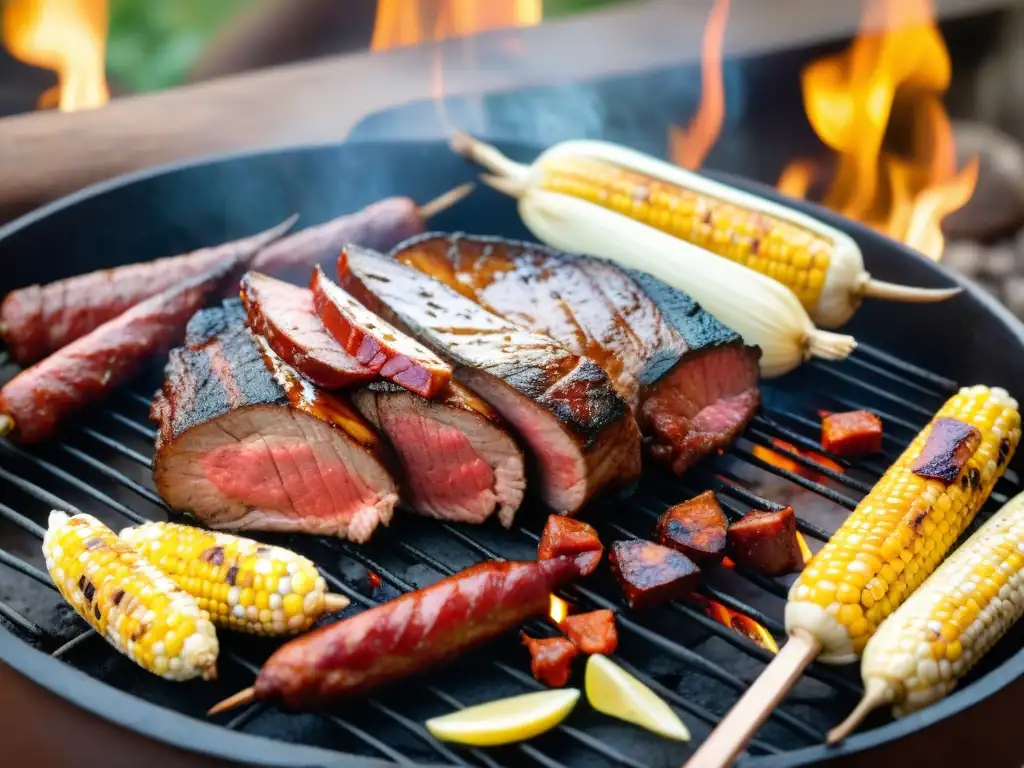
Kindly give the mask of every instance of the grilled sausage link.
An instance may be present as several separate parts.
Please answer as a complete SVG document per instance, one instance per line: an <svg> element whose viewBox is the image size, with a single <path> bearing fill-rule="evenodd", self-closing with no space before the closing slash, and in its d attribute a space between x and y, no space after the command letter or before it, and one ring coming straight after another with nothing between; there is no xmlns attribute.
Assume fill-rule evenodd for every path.
<svg viewBox="0 0 1024 768"><path fill-rule="evenodd" d="M517 626L527 619L548 612L550 593L580 575L577 565L568 557L532 562L488 562L477 564L440 582L289 642L272 655L262 668L254 686L256 699L278 699L293 709L311 708L335 699L356 695L437 665Z"/></svg>
<svg viewBox="0 0 1024 768"><path fill-rule="evenodd" d="M282 235L295 220L291 219L270 229L245 238L175 256L86 273L44 285L33 285L10 292L0 306L0 337L7 345L13 359L21 365L28 365L80 338L135 305L186 280L200 276L223 264L245 264L262 248Z"/></svg>
<svg viewBox="0 0 1024 768"><path fill-rule="evenodd" d="M344 246L353 243L377 251L386 252L404 240L425 231L424 219L416 202L407 197L390 197L371 204L356 212L338 217L322 224L303 229L272 244L257 255L250 267L253 271L260 272L303 286L308 284L313 268L318 265L331 271Z"/></svg>
<svg viewBox="0 0 1024 768"><path fill-rule="evenodd" d="M47 439L55 433L62 420L103 397L131 377L149 356L165 351L179 340L190 317L221 289L234 267L228 262L207 273L170 288L137 305L22 372L0 389L0 434L9 430L13 420L13 437L23 443L36 443Z"/></svg>

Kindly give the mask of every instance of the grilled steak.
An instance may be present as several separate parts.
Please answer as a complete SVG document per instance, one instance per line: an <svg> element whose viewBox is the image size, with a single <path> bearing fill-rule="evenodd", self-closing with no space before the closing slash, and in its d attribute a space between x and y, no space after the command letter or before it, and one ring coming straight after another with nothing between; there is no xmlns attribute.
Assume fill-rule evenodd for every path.
<svg viewBox="0 0 1024 768"><path fill-rule="evenodd" d="M523 498L526 484L523 455L492 408L457 382L452 382L435 400L429 400L390 382L376 382L352 393L353 403L363 416L388 437L402 465L405 482L403 501L419 513L442 519L472 523L482 522L496 512L502 524L508 528Z"/></svg>
<svg viewBox="0 0 1024 768"><path fill-rule="evenodd" d="M542 246L499 239L429 233L398 245L392 254L397 260L416 267L498 315L531 330L547 334L576 353L596 360L607 372L621 395L636 409L641 428L652 438L651 453L680 473L712 451L727 446L743 428L760 403L757 382L758 349L744 347L739 336L703 310L686 295L645 274L622 269L607 261L562 253Z"/></svg>
<svg viewBox="0 0 1024 768"><path fill-rule="evenodd" d="M254 272L247 272L241 280L241 297L246 309L248 326L255 334L263 336L278 355L313 383L327 389L335 389L372 380L376 377L377 369L363 364L343 349L334 337L329 334L315 311L312 294L309 290Z"/></svg>
<svg viewBox="0 0 1024 768"><path fill-rule="evenodd" d="M188 325L185 347L172 351L162 392L154 401L151 416L160 426L153 472L157 490L174 509L190 512L214 529L303 531L366 541L379 523L388 524L397 499L396 486L378 456L376 434L346 402L320 392L277 357L263 338L251 335L244 325L245 313L240 301L229 301L222 307L200 311Z"/></svg>
<svg viewBox="0 0 1024 768"><path fill-rule="evenodd" d="M350 247L338 262L343 286L367 306L408 331L456 365L456 376L495 408L516 429L533 452L539 478L538 489L542 499L554 512L575 513L592 495L606 485L630 483L639 475L639 432L625 402L615 392L605 372L591 360L570 352L544 335L521 329L422 273L366 249Z"/></svg>

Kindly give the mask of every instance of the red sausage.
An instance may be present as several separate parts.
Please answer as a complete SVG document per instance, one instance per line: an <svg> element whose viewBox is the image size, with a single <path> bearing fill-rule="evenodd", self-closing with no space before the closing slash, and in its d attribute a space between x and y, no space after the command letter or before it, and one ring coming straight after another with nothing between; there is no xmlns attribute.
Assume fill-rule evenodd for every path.
<svg viewBox="0 0 1024 768"><path fill-rule="evenodd" d="M580 575L572 559L559 558L537 562L493 561L478 564L437 583L291 641L274 653L262 668L253 687L256 699L280 699L289 707L303 709L366 692L433 667L518 626L527 619L548 613L550 593Z"/></svg>
<svg viewBox="0 0 1024 768"><path fill-rule="evenodd" d="M0 390L0 423L4 414L14 420L14 438L23 443L36 443L50 438L65 418L103 397L131 377L148 357L167 350L180 339L191 316L221 290L234 268L231 263L224 263L212 271L179 284L140 303L17 375Z"/></svg>
<svg viewBox="0 0 1024 768"><path fill-rule="evenodd" d="M21 365L28 365L80 338L140 302L191 278L198 277L223 264L243 264L267 244L281 236L294 223L292 219L273 228L246 238L176 256L87 273L41 286L34 285L10 292L0 307L0 336L7 345L13 359Z"/></svg>
<svg viewBox="0 0 1024 768"><path fill-rule="evenodd" d="M303 286L308 284L314 267L318 265L331 270L344 246L353 243L377 251L386 252L405 239L424 232L425 228L418 204L409 197L390 197L372 204L354 213L341 216L322 224L304 229L275 243L258 254L251 264L251 269Z"/></svg>

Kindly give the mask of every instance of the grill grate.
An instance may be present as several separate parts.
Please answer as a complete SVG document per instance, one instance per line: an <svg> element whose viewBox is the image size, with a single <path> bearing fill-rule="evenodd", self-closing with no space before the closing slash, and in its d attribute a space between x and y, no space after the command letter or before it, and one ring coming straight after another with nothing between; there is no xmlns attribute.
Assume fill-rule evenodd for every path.
<svg viewBox="0 0 1024 768"><path fill-rule="evenodd" d="M815 551L957 384L864 345L844 363L810 363L783 381L764 386L765 404L734 448L679 479L649 470L632 496L598 503L589 515L605 540L651 536L655 519L668 506L707 488L715 489L730 520L752 507L773 508L792 503L800 514L799 527ZM153 429L146 424L147 397L126 389L53 444L29 451L0 440L0 566L16 573L0 583L0 621L23 640L108 683L194 716L230 691L249 684L274 643L222 633L221 684L174 685L142 673L106 646L59 598L41 564L41 523L50 507L91 512L115 527L168 516L168 510L154 490L149 474ZM456 749L438 742L420 725L424 717L491 698L542 688L529 674L527 654L509 637L460 660L457 673L442 671L360 702L312 715L287 715L258 702L218 721L226 728L387 759L402 765L441 761L461 766L539 765L543 766L680 764L687 749L585 711L533 742L496 750ZM353 599L345 616L455 572L479 559L532 558L544 517L524 509L512 531L443 523L404 516L367 546L300 536L267 536L316 560L332 588ZM648 614L618 613L621 646L614 659L663 696L688 721L696 741L707 735L772 654L710 618L688 602L677 602ZM862 693L857 671L812 664L786 703L773 714L749 748L751 755L773 755L822 741L826 730ZM770 578L738 568L714 570L702 588L703 595L760 623L779 642L783 642L782 608L792 577ZM862 408L878 411L886 425L884 460L853 461L826 454L818 446L816 409ZM563 596L579 610L622 607L612 578L604 574L565 590ZM1016 490L1018 477L1011 470L1000 483L981 519ZM554 634L551 624L537 619L526 627L533 635ZM777 466L764 458L765 448L789 461L793 469ZM800 449L826 456L834 466L826 466ZM15 372L9 364L0 368L0 382Z"/></svg>

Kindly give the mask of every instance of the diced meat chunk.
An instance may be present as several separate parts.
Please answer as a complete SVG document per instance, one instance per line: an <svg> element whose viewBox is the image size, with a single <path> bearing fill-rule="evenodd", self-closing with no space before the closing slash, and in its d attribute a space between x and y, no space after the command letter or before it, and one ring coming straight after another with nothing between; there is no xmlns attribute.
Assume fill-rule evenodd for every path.
<svg viewBox="0 0 1024 768"><path fill-rule="evenodd" d="M841 413L828 413L822 417L821 444L823 449L839 456L853 456L880 452L882 448L883 426L880 417L870 412L861 410Z"/></svg>
<svg viewBox="0 0 1024 768"><path fill-rule="evenodd" d="M538 559L543 560L565 555L574 557L582 576L587 576L595 571L603 554L603 546L594 527L579 520L560 515L550 515L543 531L538 547Z"/></svg>
<svg viewBox="0 0 1024 768"><path fill-rule="evenodd" d="M561 622L560 627L572 643L578 647L584 654L611 654L616 650L618 642L614 613L610 610L598 610L586 613L568 616Z"/></svg>
<svg viewBox="0 0 1024 768"><path fill-rule="evenodd" d="M796 516L791 506L775 512L752 511L728 528L728 555L738 564L766 575L775 576L802 570L804 564L802 552L797 539Z"/></svg>
<svg viewBox="0 0 1024 768"><path fill-rule="evenodd" d="M531 655L531 672L538 681L555 688L565 686L571 674L571 667L573 659L579 654L579 649L568 639L561 637L544 638L540 639L528 637L525 633L521 633L521 638Z"/></svg>
<svg viewBox="0 0 1024 768"><path fill-rule="evenodd" d="M610 550L609 563L618 581L629 606L634 609L643 609L686 596L695 589L699 581L700 571L696 564L683 554L656 543L641 540L615 542Z"/></svg>
<svg viewBox="0 0 1024 768"><path fill-rule="evenodd" d="M728 523L713 491L708 490L687 501L672 507L660 517L657 528L658 541L663 545L683 553L702 567L718 564L724 555Z"/></svg>

